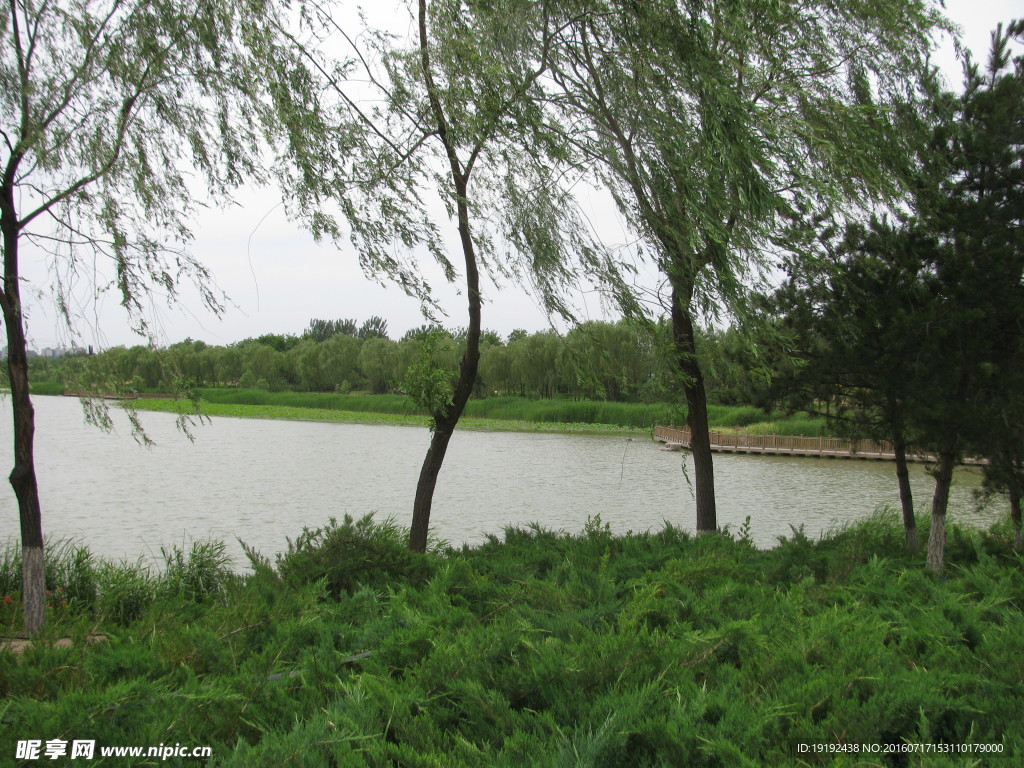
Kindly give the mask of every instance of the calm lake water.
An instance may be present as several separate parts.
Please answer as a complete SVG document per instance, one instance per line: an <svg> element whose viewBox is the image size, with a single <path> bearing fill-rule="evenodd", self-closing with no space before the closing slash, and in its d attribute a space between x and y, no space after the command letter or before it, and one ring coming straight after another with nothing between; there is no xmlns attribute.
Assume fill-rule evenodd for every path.
<svg viewBox="0 0 1024 768"><path fill-rule="evenodd" d="M124 415L114 410L116 431L108 434L84 423L80 403L73 398L37 397L37 462L45 535L78 538L99 555L130 559L158 555L161 546L211 537L229 542L232 554L242 562L236 536L269 556L282 550L305 526L319 526L333 516L374 514L408 524L416 478L430 436L425 428L216 418L194 430L194 444L176 430L173 415L143 413L143 423L156 445L147 449L134 442ZM534 521L549 529L579 532L589 517L597 514L617 532L660 529L665 521L692 531L695 516L693 498L682 467L691 461L686 454L667 452L646 438L482 432L460 432L454 436L436 491L431 530L452 544L475 543L509 525L524 526ZM892 463L731 455L721 454L715 461L719 524L738 529L749 514L753 538L759 546L770 546L797 525L814 537L834 525L863 518L883 504L899 505ZM973 471L958 473L949 518L984 525L1007 513L1004 502L976 512L972 492L980 481ZM15 494L4 481L0 494L0 540L19 536ZM12 464L10 401L4 397L0 405L0 470L5 478ZM933 484L921 466L913 466L911 484L923 515Z"/></svg>

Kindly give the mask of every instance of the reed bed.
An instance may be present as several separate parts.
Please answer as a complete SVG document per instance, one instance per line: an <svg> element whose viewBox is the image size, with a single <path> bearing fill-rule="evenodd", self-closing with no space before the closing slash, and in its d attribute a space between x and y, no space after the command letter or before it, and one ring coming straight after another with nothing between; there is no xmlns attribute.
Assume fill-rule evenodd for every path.
<svg viewBox="0 0 1024 768"><path fill-rule="evenodd" d="M562 399L534 399L518 397L493 397L469 400L464 417L500 421L519 421L546 424L595 424L637 429L649 429L656 424L678 424L686 421L686 410L671 404L652 404ZM427 416L409 397L398 395L346 395L326 393L271 392L249 389L205 388L196 391L207 403L300 408L365 413L383 413L404 416ZM756 434L826 435L823 420L814 417L767 412L752 406L725 406L713 405L708 408L711 425L718 427L737 428L752 427ZM775 432L759 425L771 423Z"/></svg>

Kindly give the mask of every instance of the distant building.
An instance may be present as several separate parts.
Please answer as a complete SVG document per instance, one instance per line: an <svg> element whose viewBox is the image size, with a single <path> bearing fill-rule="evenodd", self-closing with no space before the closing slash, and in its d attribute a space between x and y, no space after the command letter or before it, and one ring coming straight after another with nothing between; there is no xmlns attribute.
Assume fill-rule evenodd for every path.
<svg viewBox="0 0 1024 768"><path fill-rule="evenodd" d="M61 346L59 347L45 347L40 350L30 349L27 350L27 358L34 358L39 357L53 359L71 356L93 354L91 345L88 350L76 346L68 347ZM0 360L6 360L8 347L5 346L0 349Z"/></svg>

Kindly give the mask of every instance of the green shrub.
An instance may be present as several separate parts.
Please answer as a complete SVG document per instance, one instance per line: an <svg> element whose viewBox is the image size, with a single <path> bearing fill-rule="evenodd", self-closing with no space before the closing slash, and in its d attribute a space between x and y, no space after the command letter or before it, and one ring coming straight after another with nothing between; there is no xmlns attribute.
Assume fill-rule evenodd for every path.
<svg viewBox="0 0 1024 768"><path fill-rule="evenodd" d="M409 551L406 544L408 534L390 519L376 523L369 514L357 521L347 514L340 524L333 518L322 528L306 529L293 541L288 539L288 550L277 558L278 571L286 582L298 585L324 580L329 593L335 597L354 591L361 585L380 589L401 584L419 585L426 582L435 570L430 556Z"/></svg>
<svg viewBox="0 0 1024 768"><path fill-rule="evenodd" d="M1018 561L988 549L997 532L950 531L953 557L944 579L924 571L923 557L903 555L899 517L889 511L812 541L798 531L775 549L763 551L724 535L691 536L674 528L617 537L596 517L576 534L555 533L536 525L490 537L484 545L414 557L404 549L404 532L392 523L347 519L301 535L273 567L252 551L254 574L230 580L217 599L186 605L176 597L152 600L158 582L192 583L188 573L219 570L217 551L173 552L168 575L133 565L96 564L99 603L143 606L145 619L123 629L102 627L106 641L55 648L49 639L75 633L56 621L47 637L20 657L0 652L0 693L5 731L52 737L86 728L98 745L174 743L210 745L217 765L466 766L470 768L567 765L618 766L905 766L912 768L1020 763L1024 750L1024 576ZM796 753L800 743L901 743L998 744L1006 750L999 761L988 755L876 755ZM364 586L333 600L326 595L331 567L345 564L334 577Z"/></svg>
<svg viewBox="0 0 1024 768"><path fill-rule="evenodd" d="M766 420L765 410L751 406L720 406L708 405L708 412L709 423L716 426L731 427L742 427Z"/></svg>

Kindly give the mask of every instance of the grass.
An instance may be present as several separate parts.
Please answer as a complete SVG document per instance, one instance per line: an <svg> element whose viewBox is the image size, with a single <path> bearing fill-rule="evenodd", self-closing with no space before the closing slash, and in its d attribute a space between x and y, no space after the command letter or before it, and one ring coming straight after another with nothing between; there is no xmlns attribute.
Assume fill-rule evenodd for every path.
<svg viewBox="0 0 1024 768"><path fill-rule="evenodd" d="M140 576L152 586L136 618L113 617L83 605L56 617L39 642L20 657L0 652L0 713L7 733L35 738L95 738L98 745L174 743L211 746L216 766L697 766L962 766L991 764L989 755L899 753L867 757L851 752L799 752L797 744L854 745L873 744L996 745L1009 765L1024 758L1024 574L1002 528L987 532L950 530L948 578L938 580L923 571L921 558L904 555L896 517L888 514L838 531L817 543L796 532L771 551L759 551L742 538L692 537L674 528L616 537L597 519L572 536L535 527L508 530L478 547L411 555L403 547L405 532L391 522L349 519L300 534L274 563L253 553L251 574L209 582L185 576L192 561L201 572L220 572L215 558L180 552L184 568ZM108 640L91 646L80 639L99 624ZM160 589L167 582L210 585L201 589ZM59 634L79 638L70 648L52 644ZM106 566L88 557L98 582ZM129 565L125 583L141 578Z"/></svg>
<svg viewBox="0 0 1024 768"><path fill-rule="evenodd" d="M634 428L650 428L653 424L671 418L670 406L560 399L531 399L519 397L494 397L470 400L465 410L464 417L508 421L523 421L547 423L601 424ZM426 416L426 411L418 407L408 396L394 395L345 395L329 393L269 392L258 390L204 388L196 391L204 401L211 403L320 409L336 411L384 413L407 416L415 415Z"/></svg>
<svg viewBox="0 0 1024 768"><path fill-rule="evenodd" d="M646 430L657 424L678 424L686 421L685 409L672 405L560 399L535 399L507 396L469 400L461 424L463 428L500 431L573 432ZM203 411L210 415L241 417L425 426L428 422L427 414L405 395L349 395L309 392L274 392L252 389L218 388L200 388L194 391L201 398ZM709 405L708 410L712 428L767 434L818 436L828 435L823 419L803 414L768 413L756 407ZM147 398L134 402L140 410L179 412L180 406L170 402ZM31 385L34 394L63 395L63 385L46 382Z"/></svg>
<svg viewBox="0 0 1024 768"><path fill-rule="evenodd" d="M40 395L47 395L56 396L63 395L65 388L63 383L59 382L30 382L30 390L31 394Z"/></svg>
<svg viewBox="0 0 1024 768"><path fill-rule="evenodd" d="M162 566L154 570L140 561L115 563L96 559L86 547L71 539L58 539L48 544L45 575L48 591L48 605L53 616L59 620L71 616L107 624L124 625L137 620L148 607L158 600L180 597L192 602L200 602L226 589L229 582L239 577L233 572L223 541L194 541L187 549L175 545L161 550ZM21 574L21 549L13 542L7 542L0 551L0 599L3 611L0 627L8 636L21 633L16 597L20 594Z"/></svg>
<svg viewBox="0 0 1024 768"><path fill-rule="evenodd" d="M544 432L594 432L648 430L655 424L673 424L685 421L685 413L670 405L558 399L530 399L518 397L495 397L470 400L460 425L467 429ZM326 393L269 392L258 390L206 388L197 390L206 414L254 418L271 418L366 423L427 425L427 415L407 397L395 395L345 395ZM740 429L758 434L784 434L813 436L826 434L823 419L798 415L768 414L752 406L712 406L708 407L712 428ZM137 407L146 410L178 412L179 405L144 399L137 402Z"/></svg>
<svg viewBox="0 0 1024 768"><path fill-rule="evenodd" d="M346 423L379 424L406 426L428 426L429 420L426 416L365 411L347 411L277 405L252 405L215 403L203 401L201 407L203 414L211 416ZM514 421L491 418L476 418L464 417L460 422L460 428L468 430L550 433L633 433L646 430L615 425L599 424ZM189 412L190 404L180 401L145 398L131 402L131 407L147 411L175 413Z"/></svg>

